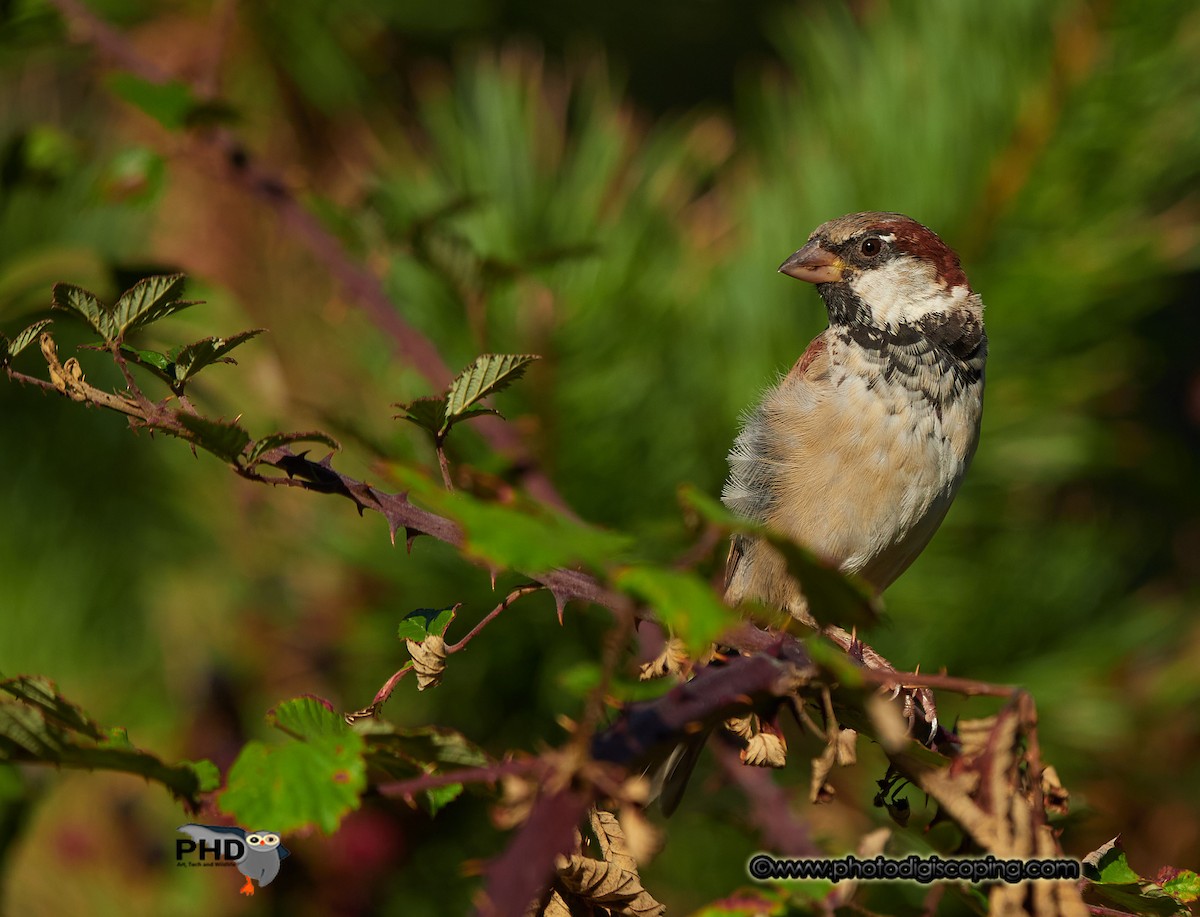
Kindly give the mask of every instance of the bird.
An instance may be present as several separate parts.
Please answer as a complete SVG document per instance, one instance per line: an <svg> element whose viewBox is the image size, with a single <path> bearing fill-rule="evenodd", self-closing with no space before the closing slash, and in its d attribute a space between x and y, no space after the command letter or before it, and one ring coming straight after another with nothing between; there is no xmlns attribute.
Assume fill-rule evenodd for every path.
<svg viewBox="0 0 1200 917"><path fill-rule="evenodd" d="M789 537L844 573L858 575L876 595L893 583L925 548L945 517L976 451L981 425L987 346L981 297L969 285L958 256L935 232L909 216L888 212L859 212L823 223L779 268L780 273L815 285L828 313L829 326L810 343L792 367L747 415L728 457L729 473L721 500L734 515ZM763 538L738 533L732 539L725 572L725 601L732 606L754 600L816 628L801 584L790 576L782 555ZM678 746L662 779L662 808L668 815L678 802L705 738L702 734Z"/></svg>
<svg viewBox="0 0 1200 917"><path fill-rule="evenodd" d="M177 830L197 841L218 842L233 836L243 842L244 848L242 855L233 861L240 873L246 877L245 882L239 891L242 895L251 896L255 894L253 880L257 879L260 887L268 885L279 874L281 861L291 853L282 843L278 833L265 830L248 831L234 826L213 826L190 823L180 826Z"/></svg>
<svg viewBox="0 0 1200 917"><path fill-rule="evenodd" d="M972 290L956 253L933 231L905 214L863 211L823 223L779 268L780 273L814 284L827 309L829 326L810 343L789 371L749 413L729 455L730 472L721 499L736 516L765 525L804 546L845 573L858 575L875 593L883 593L920 554L939 527L957 493L977 447L982 414L987 343L981 297ZM802 586L789 578L782 558L763 540L735 535L726 566L725 600L732 605L754 599L812 625Z"/></svg>

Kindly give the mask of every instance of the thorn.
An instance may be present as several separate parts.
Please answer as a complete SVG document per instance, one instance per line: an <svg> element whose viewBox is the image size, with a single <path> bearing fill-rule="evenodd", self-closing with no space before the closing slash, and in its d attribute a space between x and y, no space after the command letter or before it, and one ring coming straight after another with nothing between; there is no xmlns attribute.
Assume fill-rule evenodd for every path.
<svg viewBox="0 0 1200 917"><path fill-rule="evenodd" d="M564 612L567 599L555 592L552 592L555 600L557 616L560 626L563 626L564 622Z"/></svg>
<svg viewBox="0 0 1200 917"><path fill-rule="evenodd" d="M406 552L411 555L412 547L415 538L424 533L413 528L405 526L406 540Z"/></svg>
<svg viewBox="0 0 1200 917"><path fill-rule="evenodd" d="M917 663L914 669L914 674L915 674L919 675L920 671L920 663Z"/></svg>
<svg viewBox="0 0 1200 917"><path fill-rule="evenodd" d="M489 566L488 571L489 571L491 587L495 592L497 577L500 571L497 568Z"/></svg>

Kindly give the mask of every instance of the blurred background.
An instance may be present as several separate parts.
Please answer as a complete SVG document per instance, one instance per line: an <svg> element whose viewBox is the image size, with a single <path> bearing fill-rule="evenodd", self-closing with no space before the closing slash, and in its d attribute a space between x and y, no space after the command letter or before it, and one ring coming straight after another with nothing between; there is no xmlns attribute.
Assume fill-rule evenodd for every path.
<svg viewBox="0 0 1200 917"><path fill-rule="evenodd" d="M717 495L739 415L826 323L817 294L774 271L818 223L856 209L902 210L934 228L958 251L985 304L991 348L982 443L961 495L931 547L887 595L888 619L868 639L899 666L1028 686L1039 704L1042 751L1073 795L1063 846L1079 857L1120 832L1135 870L1200 866L1200 73L1200 11L1191 0L923 0L657 0L439 0L261 3L87 0L153 66L195 87L260 165L277 172L456 370L482 351L536 352L545 358L499 404L573 508L588 521L637 534L644 552L667 558L689 542L676 497L683 482ZM0 673L44 673L97 718L167 758L210 757L225 769L246 739L267 736L266 709L307 691L356 710L406 658L395 624L409 610L459 603L463 632L496 603L486 575L428 539L392 548L384 524L337 501L249 485L177 443L131 435L119 418L3 383L0 405ZM271 329L197 384L195 396L215 414L241 415L252 432L323 427L344 442L339 468L381 481L380 459L431 463L432 449L389 405L431 391L291 226L238 186L187 131L171 131L122 99L112 65L44 0L0 1L0 328L9 335L46 313L51 283L68 280L110 298L145 273L182 269L202 306L154 327L144 340L166 346L258 326ZM182 812L162 789L127 776L0 770L0 910L15 914L462 914L480 885L469 866L503 848L483 798L464 797L435 817L371 799L333 835L287 839L297 856L255 901L234 900L235 877L175 868L169 853ZM608 613L572 606L560 628L549 598L531 597L500 618L430 693L403 681L384 712L397 723L452 725L493 752L559 743L594 678ZM708 758L644 881L672 913L687 913L746 884L745 857L761 845L740 797ZM777 776L823 848L842 854L888 815L870 805L883 758L866 748L860 766L835 774L838 801L816 809L806 802L812 742L793 734L792 766ZM451 440L453 461L500 474L505 467L470 429ZM58 315L60 348L87 337ZM945 697L943 717L989 712ZM93 381L107 379L102 361L81 355ZM44 374L34 347L17 368Z"/></svg>

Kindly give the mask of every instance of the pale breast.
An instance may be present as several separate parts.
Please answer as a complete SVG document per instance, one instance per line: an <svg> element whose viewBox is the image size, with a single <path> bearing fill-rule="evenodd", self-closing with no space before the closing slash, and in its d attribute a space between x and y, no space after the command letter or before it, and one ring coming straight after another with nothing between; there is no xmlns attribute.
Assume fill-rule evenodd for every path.
<svg viewBox="0 0 1200 917"><path fill-rule="evenodd" d="M731 475L723 498L732 510L776 528L850 572L859 573L880 591L898 577L927 544L950 506L978 440L982 377L956 376L939 363L940 357L918 347L907 348L898 359L827 331L820 358L793 372L768 394L748 420L730 456ZM741 590L769 601L780 590L752 580L775 575L774 566L760 558L758 575L740 582ZM883 361L889 366L886 376L879 370Z"/></svg>

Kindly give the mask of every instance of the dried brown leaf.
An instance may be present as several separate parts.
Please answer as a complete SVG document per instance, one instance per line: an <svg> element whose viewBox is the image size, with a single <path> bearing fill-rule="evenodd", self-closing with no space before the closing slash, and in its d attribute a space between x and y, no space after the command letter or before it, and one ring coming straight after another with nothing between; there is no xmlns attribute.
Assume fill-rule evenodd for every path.
<svg viewBox="0 0 1200 917"><path fill-rule="evenodd" d="M764 731L750 737L745 748L739 753L743 763L749 766L781 768L786 765L786 742L781 734Z"/></svg>
<svg viewBox="0 0 1200 917"><path fill-rule="evenodd" d="M639 676L640 680L645 681L672 675L684 675L690 670L691 664L685 645L682 640L672 637L667 640L662 652L652 661L644 664L640 667Z"/></svg>
<svg viewBox="0 0 1200 917"><path fill-rule="evenodd" d="M748 742L759 730L759 720L757 714L750 713L743 716L727 718L722 725L731 734Z"/></svg>
<svg viewBox="0 0 1200 917"><path fill-rule="evenodd" d="M438 685L445 669L445 662L447 655L444 638L432 633L419 643L411 639L406 639L406 645L413 661L413 670L416 675L418 689L421 690Z"/></svg>
<svg viewBox="0 0 1200 917"><path fill-rule="evenodd" d="M551 894L544 908L539 911L537 901L527 913L528 917L549 917L572 917L570 907L556 888Z"/></svg>
<svg viewBox="0 0 1200 917"><path fill-rule="evenodd" d="M623 829L616 815L605 810L593 809L590 815L590 825L598 845L601 860L620 869L637 874L637 861L629 850Z"/></svg>
<svg viewBox="0 0 1200 917"><path fill-rule="evenodd" d="M836 763L840 766L849 766L855 764L857 760L856 745L858 734L856 730L848 728L841 728L836 739Z"/></svg>
<svg viewBox="0 0 1200 917"><path fill-rule="evenodd" d="M559 865L559 879L568 892L597 904L609 905L627 902L641 894L643 890L638 872L624 869L603 861L576 854L567 858Z"/></svg>

